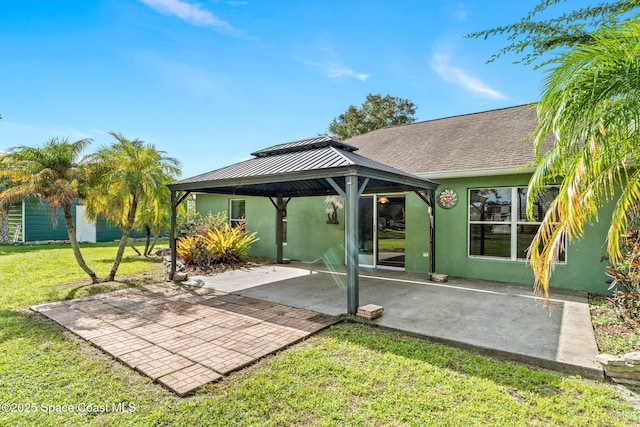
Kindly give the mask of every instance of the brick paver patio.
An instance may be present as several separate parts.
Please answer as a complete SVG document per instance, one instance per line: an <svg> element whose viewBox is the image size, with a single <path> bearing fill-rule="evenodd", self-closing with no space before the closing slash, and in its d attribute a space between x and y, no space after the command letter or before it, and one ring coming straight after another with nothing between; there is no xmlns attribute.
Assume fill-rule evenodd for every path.
<svg viewBox="0 0 640 427"><path fill-rule="evenodd" d="M336 322L336 318L315 312L204 288L187 289L173 284L158 284L135 288L131 288L74 300L38 305L31 309L52 319L128 366L164 385L179 395L184 396L203 385L250 364L260 358L292 344Z"/></svg>

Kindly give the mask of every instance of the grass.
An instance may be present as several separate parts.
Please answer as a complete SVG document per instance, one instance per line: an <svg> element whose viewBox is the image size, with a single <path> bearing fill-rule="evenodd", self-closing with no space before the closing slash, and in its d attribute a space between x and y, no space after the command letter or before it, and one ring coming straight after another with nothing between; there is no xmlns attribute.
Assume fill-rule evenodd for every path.
<svg viewBox="0 0 640 427"><path fill-rule="evenodd" d="M640 324L616 312L612 305L607 303L606 299L601 296L592 296L590 299L591 315L596 339L600 352L621 356L627 353L636 352L640 351Z"/></svg>
<svg viewBox="0 0 640 427"><path fill-rule="evenodd" d="M508 425L512 426L553 425L623 426L640 424L640 413L620 397L619 389L611 385L531 368L520 364L500 361L361 324L340 324L229 376L220 382L202 387L194 396L181 399L69 333L62 327L27 309L29 305L138 284L163 276L163 266L129 254L125 263L127 276L120 282L77 289L78 284L87 283L67 247L0 247L0 272L11 267L12 273L0 276L2 295L0 302L0 403L30 404L36 412L22 413L0 412L0 425L190 426L195 425L261 426L306 425L330 426L337 425ZM116 248L112 245L94 245L84 249L90 264L108 268L108 258ZM134 409L128 412L108 412L112 404ZM63 405L71 405L75 412L62 412ZM51 408L55 411L49 414L42 409Z"/></svg>

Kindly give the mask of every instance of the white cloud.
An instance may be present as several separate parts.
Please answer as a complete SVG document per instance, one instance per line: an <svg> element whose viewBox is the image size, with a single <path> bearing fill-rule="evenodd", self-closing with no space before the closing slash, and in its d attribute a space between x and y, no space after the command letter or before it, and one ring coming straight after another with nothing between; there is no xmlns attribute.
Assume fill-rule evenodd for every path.
<svg viewBox="0 0 640 427"><path fill-rule="evenodd" d="M140 1L158 12L168 15L173 15L186 22L194 25L212 27L221 33L233 35L239 31L226 21L220 19L210 12L201 8L201 5L196 3L194 4L179 0L140 0Z"/></svg>
<svg viewBox="0 0 640 427"><path fill-rule="evenodd" d="M506 99L505 95L487 85L478 78L471 75L462 69L451 64L451 54L440 49L433 53L431 60L431 67L438 75L446 81L457 85L480 96L496 100L501 100Z"/></svg>
<svg viewBox="0 0 640 427"><path fill-rule="evenodd" d="M469 13L466 9L466 7L464 3L457 3L454 5L453 15L454 19L459 22L466 22Z"/></svg>
<svg viewBox="0 0 640 427"><path fill-rule="evenodd" d="M362 73L358 73L338 62L332 61L316 62L310 61L294 56L298 60L304 64L321 70L324 75L332 79L338 80L347 77L356 79L362 81L366 81L370 75Z"/></svg>

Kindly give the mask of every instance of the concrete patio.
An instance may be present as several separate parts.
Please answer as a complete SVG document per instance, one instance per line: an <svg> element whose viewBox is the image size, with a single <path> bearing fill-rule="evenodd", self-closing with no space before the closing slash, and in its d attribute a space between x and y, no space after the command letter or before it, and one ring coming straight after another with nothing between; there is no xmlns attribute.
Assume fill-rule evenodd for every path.
<svg viewBox="0 0 640 427"><path fill-rule="evenodd" d="M219 379L224 375L248 365L265 356L292 344L336 322L335 318L308 310L290 307L209 289L189 289L171 284L159 284L135 288L131 288L79 299L40 305L31 309L52 319L128 366L158 382L181 396L187 395L202 385Z"/></svg>
<svg viewBox="0 0 640 427"><path fill-rule="evenodd" d="M426 279L426 275L385 270L369 270L360 268L360 305L373 304L385 307L383 316L371 322L377 325L437 341L533 365L592 378L603 378L603 370L595 360L598 351L590 318L587 294L552 290L550 311L545 307L542 299L534 296L531 286L450 278L447 283L436 283ZM289 265L264 266L247 270L230 271L219 275L192 277L187 283L198 287L209 288L331 315L346 314L346 279L343 267L330 269L321 264L294 263Z"/></svg>
<svg viewBox="0 0 640 427"><path fill-rule="evenodd" d="M35 306L31 309L47 316L125 364L183 396L203 385L250 364L339 321L338 315L346 313L346 279L344 271L328 269L323 265L297 263L289 265L271 265L207 276L195 276L183 285L167 283L126 289L84 298ZM591 323L587 298L584 294L553 292L550 312L528 287L510 284L451 279L445 284L428 281L424 275L384 270L370 271L360 270L360 305L375 304L385 307L383 315L371 323L387 328L484 353L591 378L603 378L603 370L595 360L598 352Z"/></svg>

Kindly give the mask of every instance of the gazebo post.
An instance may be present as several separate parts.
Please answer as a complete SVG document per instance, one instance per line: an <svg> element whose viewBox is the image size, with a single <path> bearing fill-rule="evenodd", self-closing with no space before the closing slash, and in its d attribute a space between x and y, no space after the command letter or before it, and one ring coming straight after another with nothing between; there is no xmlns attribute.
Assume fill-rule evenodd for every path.
<svg viewBox="0 0 640 427"><path fill-rule="evenodd" d="M358 201L359 197L358 178L356 175L350 175L345 178L346 184L345 192L346 198L346 233L347 237L346 241L347 261L347 302L348 314L355 315L359 304L359 273L358 250L358 238L357 234L358 226Z"/></svg>
<svg viewBox="0 0 640 427"><path fill-rule="evenodd" d="M278 192L277 197L277 205L276 236L277 253L276 260L277 264L283 264L283 225L284 207L284 203L282 194Z"/></svg>
<svg viewBox="0 0 640 427"><path fill-rule="evenodd" d="M169 240L170 244L171 260L169 275L169 280L173 280L176 270L177 250L176 245L177 229L177 206L191 193L189 191L179 192L175 190L171 190L171 230Z"/></svg>
<svg viewBox="0 0 640 427"><path fill-rule="evenodd" d="M177 256L176 245L176 234L177 212L177 206L178 204L176 191L171 191L171 228L169 240L170 240L171 263L170 265L169 280L173 280L176 269L176 260Z"/></svg>

